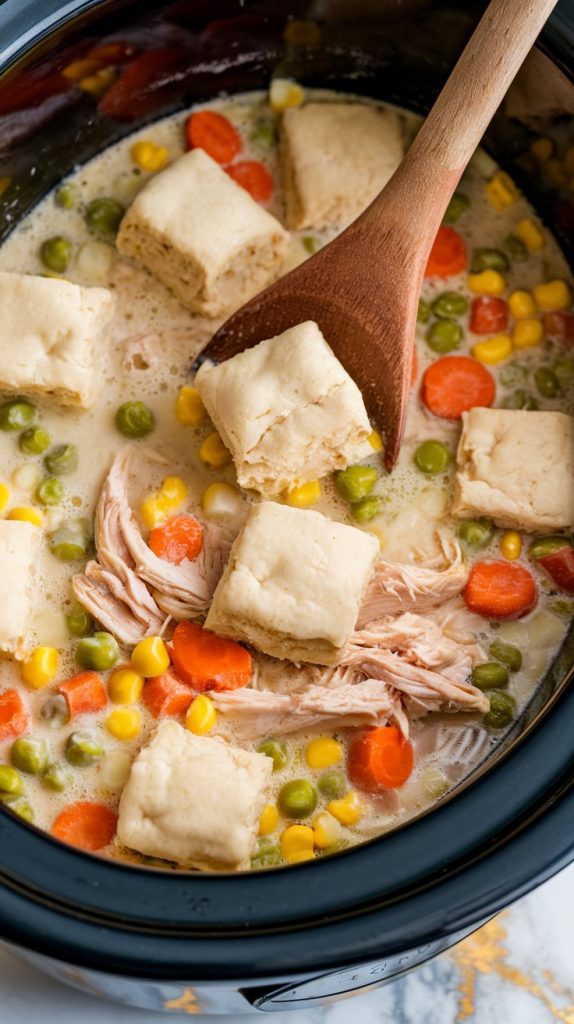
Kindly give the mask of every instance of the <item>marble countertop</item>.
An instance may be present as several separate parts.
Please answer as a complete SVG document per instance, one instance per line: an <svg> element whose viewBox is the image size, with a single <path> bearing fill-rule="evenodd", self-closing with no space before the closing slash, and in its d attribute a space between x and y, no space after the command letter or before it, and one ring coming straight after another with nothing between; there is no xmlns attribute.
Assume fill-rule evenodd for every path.
<svg viewBox="0 0 574 1024"><path fill-rule="evenodd" d="M514 1024L574 1024L574 930L572 920L574 904L574 864L454 948L407 977L364 996L356 996L321 1010L245 1017L241 1020L269 1020L270 1024L389 1024ZM5 1024L144 1024L163 1024L167 1021L190 1019L183 1014L162 1015L105 1003L66 987L46 977L7 952L0 950L0 1023ZM193 1017L204 1024L228 1024L230 1017Z"/></svg>

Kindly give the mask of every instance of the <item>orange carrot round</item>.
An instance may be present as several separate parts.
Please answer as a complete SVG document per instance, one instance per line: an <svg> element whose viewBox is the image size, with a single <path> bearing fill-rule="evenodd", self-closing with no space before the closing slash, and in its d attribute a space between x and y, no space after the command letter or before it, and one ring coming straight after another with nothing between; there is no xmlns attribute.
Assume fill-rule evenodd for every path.
<svg viewBox="0 0 574 1024"><path fill-rule="evenodd" d="M96 851L108 845L114 837L117 824L117 816L108 808L101 804L85 801L80 801L65 807L56 817L51 828L51 834L59 840L88 851Z"/></svg>
<svg viewBox="0 0 574 1024"><path fill-rule="evenodd" d="M466 269L468 260L466 245L462 237L453 228L441 225L432 247L424 274L425 278L437 277L443 279L461 273Z"/></svg>
<svg viewBox="0 0 574 1024"><path fill-rule="evenodd" d="M201 524L194 516L181 514L173 517L151 531L149 541L149 548L160 558L174 564L179 565L185 557L191 561L197 558L201 551L203 543L203 528Z"/></svg>
<svg viewBox="0 0 574 1024"><path fill-rule="evenodd" d="M59 692L65 696L71 718L81 714L92 713L104 708L107 703L106 687L100 674L94 671L82 671L59 685Z"/></svg>
<svg viewBox="0 0 574 1024"><path fill-rule="evenodd" d="M238 132L227 118L212 110L202 110L191 115L186 122L186 136L189 149L196 148L201 148L219 164L223 165L231 162L242 150L242 141Z"/></svg>
<svg viewBox="0 0 574 1024"><path fill-rule="evenodd" d="M404 784L412 773L414 762L413 745L405 738L397 725L369 728L354 741L348 754L348 770L351 781L356 787L371 792L375 792L385 789L398 788Z"/></svg>
<svg viewBox="0 0 574 1024"><path fill-rule="evenodd" d="M173 635L171 654L173 666L181 679L196 691L208 690L231 690L245 686L249 683L252 673L252 657L247 649L234 641L222 638L195 623L184 621L178 624Z"/></svg>
<svg viewBox="0 0 574 1024"><path fill-rule="evenodd" d="M273 178L266 166L259 161L243 161L232 165L226 169L227 173L235 182L241 186L258 202L266 202L271 198L273 191Z"/></svg>
<svg viewBox="0 0 574 1024"><path fill-rule="evenodd" d="M424 373L422 385L422 399L429 410L437 416L448 419L459 419L463 412L477 406L491 406L495 395L495 383L493 377L483 365L468 356L444 356L430 365Z"/></svg>
<svg viewBox="0 0 574 1024"><path fill-rule="evenodd" d="M144 704L155 718L160 718L168 716L179 716L185 714L195 695L193 691L169 672L162 675L148 679L143 687L142 699Z"/></svg>
<svg viewBox="0 0 574 1024"><path fill-rule="evenodd" d="M13 688L0 692L0 740L19 736L28 729L30 722L30 717L22 696Z"/></svg>
<svg viewBox="0 0 574 1024"><path fill-rule="evenodd" d="M463 592L463 597L468 609L487 618L498 619L517 618L529 611L536 602L536 586L534 578L528 570L520 565L503 561L482 561L474 564Z"/></svg>

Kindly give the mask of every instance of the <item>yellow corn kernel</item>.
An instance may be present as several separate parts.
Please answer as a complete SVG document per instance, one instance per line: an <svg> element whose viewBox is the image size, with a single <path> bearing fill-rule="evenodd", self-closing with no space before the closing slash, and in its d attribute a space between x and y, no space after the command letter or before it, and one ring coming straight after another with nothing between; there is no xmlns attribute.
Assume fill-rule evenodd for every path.
<svg viewBox="0 0 574 1024"><path fill-rule="evenodd" d="M116 708L109 714L105 721L105 725L109 733L116 738L123 741L128 741L134 739L140 733L142 722L142 715L140 709L126 707L124 708Z"/></svg>
<svg viewBox="0 0 574 1024"><path fill-rule="evenodd" d="M516 560L520 555L522 547L522 542L520 534L516 531L507 531L501 536L500 546L501 552L504 558L508 560Z"/></svg>
<svg viewBox="0 0 574 1024"><path fill-rule="evenodd" d="M170 511L168 507L158 498L154 496L150 496L141 503L140 514L143 524L150 530L164 522L168 518Z"/></svg>
<svg viewBox="0 0 574 1024"><path fill-rule="evenodd" d="M276 78L271 81L269 96L269 101L271 108L274 112L281 112L289 108L301 106L304 100L304 92L301 86L292 80L286 79Z"/></svg>
<svg viewBox="0 0 574 1024"><path fill-rule="evenodd" d="M533 290L534 300L538 309L542 312L552 312L566 309L570 306L571 300L571 292L569 286L564 280L557 279L552 281L536 285Z"/></svg>
<svg viewBox="0 0 574 1024"><path fill-rule="evenodd" d="M292 825L285 829L282 835L280 845L282 857L289 863L294 863L315 858L314 847L315 839L313 829L308 826L302 825Z"/></svg>
<svg viewBox="0 0 574 1024"><path fill-rule="evenodd" d="M383 442L381 434L377 431L373 430L368 438L369 443L374 451L379 452L383 450Z"/></svg>
<svg viewBox="0 0 574 1024"><path fill-rule="evenodd" d="M520 349L537 346L542 342L544 333L542 323L539 319L533 318L525 318L516 322L512 335L512 341L515 348Z"/></svg>
<svg viewBox="0 0 574 1024"><path fill-rule="evenodd" d="M511 294L508 301L511 314L514 318L518 319L526 317L533 317L536 313L536 306L531 293L525 290L517 290Z"/></svg>
<svg viewBox="0 0 574 1024"><path fill-rule="evenodd" d="M497 171L485 186L485 193L489 201L494 208L499 211L503 211L513 205L519 197L518 191L513 181L508 174L503 171Z"/></svg>
<svg viewBox="0 0 574 1024"><path fill-rule="evenodd" d="M0 512L4 511L8 502L10 498L10 492L8 486L4 483L0 481Z"/></svg>
<svg viewBox="0 0 574 1024"><path fill-rule="evenodd" d="M208 696L201 693L194 698L187 711L185 719L185 726L188 730L197 735L204 735L210 732L216 723L217 715L214 705Z"/></svg>
<svg viewBox="0 0 574 1024"><path fill-rule="evenodd" d="M223 482L216 482L207 487L202 496L201 503L203 511L208 518L222 518L236 515L239 510L241 504L241 500L239 492L233 485Z"/></svg>
<svg viewBox="0 0 574 1024"><path fill-rule="evenodd" d="M196 427L200 425L206 416L206 411L200 396L199 392L196 388L189 386L182 386L176 398L175 405L175 415L180 424L184 426L191 426Z"/></svg>
<svg viewBox="0 0 574 1024"><path fill-rule="evenodd" d="M214 431L206 437L199 449L199 458L208 468L218 469L222 468L231 462L231 454L225 446L218 432Z"/></svg>
<svg viewBox="0 0 574 1024"><path fill-rule="evenodd" d="M158 172L164 168L168 159L168 152L167 148L150 140L142 140L133 144L130 150L131 157L135 164L145 171L152 172Z"/></svg>
<svg viewBox="0 0 574 1024"><path fill-rule="evenodd" d="M81 79L78 84L81 89L97 97L101 96L110 86L117 76L117 72L115 68L111 67L107 67L96 71L93 75L89 75Z"/></svg>
<svg viewBox="0 0 574 1024"><path fill-rule="evenodd" d="M549 137L539 137L533 141L530 147L530 151L534 158L541 163L545 163L552 157L554 150L554 143Z"/></svg>
<svg viewBox="0 0 574 1024"><path fill-rule="evenodd" d="M342 757L342 750L341 746L335 739L327 737L321 737L312 741L307 745L306 752L306 756L307 764L313 769L323 769L338 763Z"/></svg>
<svg viewBox="0 0 574 1024"><path fill-rule="evenodd" d="M481 363L493 365L502 362L510 357L512 350L512 342L510 336L505 334L499 334L487 340L476 343L472 348L472 356Z"/></svg>
<svg viewBox="0 0 574 1024"><path fill-rule="evenodd" d="M79 81L87 76L95 73L100 67L100 61L96 59L84 58L72 62L65 67L62 71L63 76L73 81Z"/></svg>
<svg viewBox="0 0 574 1024"><path fill-rule="evenodd" d="M574 174L574 144L567 149L565 154L563 158L563 165L565 170L568 175Z"/></svg>
<svg viewBox="0 0 574 1024"><path fill-rule="evenodd" d="M495 296L501 296L504 292L506 288L506 282L504 276L498 271L492 269L488 269L478 273L468 275L468 286L471 291L476 294Z"/></svg>
<svg viewBox="0 0 574 1024"><path fill-rule="evenodd" d="M159 676L166 671L170 664L170 658L165 643L159 635L145 638L136 645L131 656L131 665L135 672L146 678Z"/></svg>
<svg viewBox="0 0 574 1024"><path fill-rule="evenodd" d="M285 497L286 503L294 507L301 508L306 508L316 503L321 496L321 489L319 481L313 480L295 487L288 491Z"/></svg>
<svg viewBox="0 0 574 1024"><path fill-rule="evenodd" d="M10 520L22 521L31 523L36 526L41 527L43 524L43 518L41 512L35 508L27 506L13 507L8 513L6 517Z"/></svg>
<svg viewBox="0 0 574 1024"><path fill-rule="evenodd" d="M360 801L356 792L351 790L342 798L330 801L326 808L342 825L351 826L359 822L362 816L362 810Z"/></svg>
<svg viewBox="0 0 574 1024"><path fill-rule="evenodd" d="M537 222L531 218L525 218L516 225L514 233L526 246L529 250L536 251L542 249L545 244L545 237L541 228Z"/></svg>
<svg viewBox="0 0 574 1024"><path fill-rule="evenodd" d="M120 704L129 704L136 703L140 698L142 693L144 682L143 676L133 670L129 667L123 667L114 671L111 675L108 682L108 694L112 702Z"/></svg>
<svg viewBox="0 0 574 1024"><path fill-rule="evenodd" d="M329 812L325 811L316 816L313 820L312 824L314 835L315 846L320 849L324 849L336 843L341 837L341 827L339 822Z"/></svg>
<svg viewBox="0 0 574 1024"><path fill-rule="evenodd" d="M169 476L163 480L158 497L161 503L172 508L176 507L184 502L188 493L187 488L183 480L176 476Z"/></svg>
<svg viewBox="0 0 574 1024"><path fill-rule="evenodd" d="M279 814L277 808L274 804L267 804L264 809L260 817L259 826L259 836L267 836L274 832L277 827L279 820Z"/></svg>
<svg viewBox="0 0 574 1024"><path fill-rule="evenodd" d="M561 188L567 183L567 175L562 162L558 159L551 159L544 165L544 170L550 182L559 188Z"/></svg>
<svg viewBox="0 0 574 1024"><path fill-rule="evenodd" d="M56 648L47 646L37 646L21 664L21 676L26 685L34 689L41 689L53 681L58 671L59 659L59 654Z"/></svg>

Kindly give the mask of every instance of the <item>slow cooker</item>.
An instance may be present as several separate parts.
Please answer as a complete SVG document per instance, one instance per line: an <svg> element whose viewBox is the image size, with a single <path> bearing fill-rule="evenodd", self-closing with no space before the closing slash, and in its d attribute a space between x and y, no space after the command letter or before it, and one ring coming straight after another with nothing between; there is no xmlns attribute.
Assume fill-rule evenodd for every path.
<svg viewBox="0 0 574 1024"><path fill-rule="evenodd" d="M568 687L574 664L574 631L512 733L476 773L434 809L385 836L324 860L265 872L204 875L138 868L97 858L59 844L4 808L0 809L0 937L38 967L91 993L154 1010L237 1014L312 1006L387 982L438 954L574 859L574 690ZM423 113L429 108L482 11L484 4L417 0L131 0L5 0L0 6L0 231L2 237L66 173L135 128L219 93L266 87L272 75L291 76L303 83L372 95ZM528 151L534 136L566 132L573 113L574 1L562 0L489 130L484 145L516 179L567 251L573 240L574 195L544 180ZM62 72L97 45L108 46L113 72L77 79Z"/></svg>

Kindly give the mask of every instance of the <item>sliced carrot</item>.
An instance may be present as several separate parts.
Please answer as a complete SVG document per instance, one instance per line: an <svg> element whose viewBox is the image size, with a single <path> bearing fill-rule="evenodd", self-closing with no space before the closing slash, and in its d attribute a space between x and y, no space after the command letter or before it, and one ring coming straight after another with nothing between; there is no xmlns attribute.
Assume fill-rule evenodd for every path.
<svg viewBox="0 0 574 1024"><path fill-rule="evenodd" d="M354 741L348 755L348 773L353 784L359 788L371 792L400 787L406 782L413 770L414 757L412 744L405 738L397 726L390 726L369 728Z"/></svg>
<svg viewBox="0 0 574 1024"><path fill-rule="evenodd" d="M574 549L570 546L566 546L546 556L539 559L539 563L544 569L559 588L569 593L574 594Z"/></svg>
<svg viewBox="0 0 574 1024"><path fill-rule="evenodd" d="M59 685L59 692L65 696L71 718L84 714L92 713L100 710L107 705L107 696L105 684L100 674L94 671L82 671Z"/></svg>
<svg viewBox="0 0 574 1024"><path fill-rule="evenodd" d="M474 299L471 306L469 327L472 332L478 334L493 334L505 331L508 325L508 305L504 299L492 296L479 296Z"/></svg>
<svg viewBox="0 0 574 1024"><path fill-rule="evenodd" d="M243 161L232 165L226 169L227 173L235 182L241 186L258 202L267 202L272 196L274 184L272 176L266 166L258 161Z"/></svg>
<svg viewBox="0 0 574 1024"><path fill-rule="evenodd" d="M179 623L174 632L171 653L174 667L181 679L195 690L231 690L245 686L249 683L252 673L252 657L247 649L234 641L222 638L195 623L184 621Z"/></svg>
<svg viewBox="0 0 574 1024"><path fill-rule="evenodd" d="M463 239L454 229L441 225L434 242L430 253L424 276L428 278L432 277L445 278L461 273L466 269L468 261L466 245Z"/></svg>
<svg viewBox="0 0 574 1024"><path fill-rule="evenodd" d="M114 837L117 825L117 815L104 805L86 801L80 801L65 807L56 817L51 828L51 834L59 840L88 851L96 851L108 845Z"/></svg>
<svg viewBox="0 0 574 1024"><path fill-rule="evenodd" d="M422 385L422 400L430 411L440 417L448 419L459 419L462 413L476 406L491 406L495 395L495 383L493 377L483 365L468 356L444 356L430 365L424 373Z"/></svg>
<svg viewBox="0 0 574 1024"><path fill-rule="evenodd" d="M162 675L148 679L144 686L142 697L143 702L150 712L156 719L168 716L177 716L185 714L195 695L189 686L185 685L168 672Z"/></svg>
<svg viewBox="0 0 574 1024"><path fill-rule="evenodd" d="M0 692L0 740L6 739L18 736L27 730L30 724L30 716L22 697L14 688Z"/></svg>
<svg viewBox="0 0 574 1024"><path fill-rule="evenodd" d="M179 565L185 557L191 561L197 558L202 549L203 541L203 528L200 522L192 515L178 515L171 518L160 526L154 528L150 533L149 546L158 557L174 564Z"/></svg>
<svg viewBox="0 0 574 1024"><path fill-rule="evenodd" d="M534 578L528 570L520 565L503 561L485 561L475 563L471 571L462 595L469 610L488 618L498 619L517 618L529 611L536 602L536 586Z"/></svg>
<svg viewBox="0 0 574 1024"><path fill-rule="evenodd" d="M188 149L201 148L219 164L228 164L242 151L242 141L240 135L228 119L213 110L204 110L191 114L186 123L186 134Z"/></svg>
<svg viewBox="0 0 574 1024"><path fill-rule="evenodd" d="M544 314L543 319L544 328L546 335L552 339L568 345L574 344L574 314L567 311L555 311Z"/></svg>

